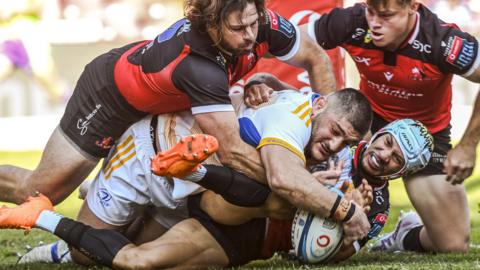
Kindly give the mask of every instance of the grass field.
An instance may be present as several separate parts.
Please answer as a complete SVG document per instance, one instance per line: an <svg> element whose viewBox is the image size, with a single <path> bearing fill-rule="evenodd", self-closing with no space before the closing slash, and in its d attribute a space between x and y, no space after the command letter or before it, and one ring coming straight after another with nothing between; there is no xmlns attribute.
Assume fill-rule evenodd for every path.
<svg viewBox="0 0 480 270"><path fill-rule="evenodd" d="M348 261L335 265L322 266L321 269L382 269L386 270L401 269L480 269L480 216L478 206L480 199L480 166L477 166L472 177L466 181L472 223L472 247L468 254L428 255L421 255L409 253L393 254L371 254L363 251ZM22 231L12 230L0 230L0 269L14 270L19 269L38 269L42 270L65 269L87 269L72 264L62 265L34 264L23 266L15 265L17 259L16 254L25 252L25 245L35 246L41 241L46 243L55 240L55 237L39 230L35 229L25 237ZM390 218L386 225L385 232L393 229L400 211L413 208L409 202L401 181L393 181L390 187L392 208ZM31 169L36 165L40 157L40 152L0 152L0 164L14 164ZM267 261L255 261L241 269L310 269L315 267L299 265L292 261L277 256ZM60 205L55 208L58 212L70 217L74 217L82 201L76 198L78 193L74 193ZM90 269L101 269L96 266ZM477 163L480 164L480 157Z"/></svg>

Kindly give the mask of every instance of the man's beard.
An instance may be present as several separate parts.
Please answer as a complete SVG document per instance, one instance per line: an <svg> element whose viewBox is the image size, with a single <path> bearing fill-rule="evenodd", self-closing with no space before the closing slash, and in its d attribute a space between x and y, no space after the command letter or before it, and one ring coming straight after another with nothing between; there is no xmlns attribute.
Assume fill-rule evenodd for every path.
<svg viewBox="0 0 480 270"><path fill-rule="evenodd" d="M236 56L240 56L248 54L251 52L252 52L253 46L252 49L244 49L245 47L243 46L239 48L234 48L223 42L221 42L220 45L224 50L231 54Z"/></svg>

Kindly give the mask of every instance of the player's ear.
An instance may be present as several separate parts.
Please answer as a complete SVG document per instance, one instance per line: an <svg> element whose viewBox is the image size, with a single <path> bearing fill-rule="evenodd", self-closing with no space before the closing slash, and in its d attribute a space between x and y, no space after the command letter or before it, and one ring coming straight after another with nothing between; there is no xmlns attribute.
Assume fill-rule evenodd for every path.
<svg viewBox="0 0 480 270"><path fill-rule="evenodd" d="M323 96L321 96L317 98L313 101L312 108L312 115L316 115L318 113L322 111L327 107L327 103L328 103L327 97Z"/></svg>
<svg viewBox="0 0 480 270"><path fill-rule="evenodd" d="M409 15L412 15L416 13L419 7L420 3L418 1L414 0L412 0L411 4L409 6Z"/></svg>

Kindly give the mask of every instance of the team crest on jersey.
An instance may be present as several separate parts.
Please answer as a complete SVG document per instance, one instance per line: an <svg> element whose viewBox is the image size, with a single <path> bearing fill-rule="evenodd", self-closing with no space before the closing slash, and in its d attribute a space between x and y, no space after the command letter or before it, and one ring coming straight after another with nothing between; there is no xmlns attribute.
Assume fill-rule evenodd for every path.
<svg viewBox="0 0 480 270"><path fill-rule="evenodd" d="M410 79L416 81L429 81L433 79L429 77L428 77L425 72L421 69L417 67L413 67L411 70L411 72Z"/></svg>
<svg viewBox="0 0 480 270"><path fill-rule="evenodd" d="M100 203L105 207L111 206L110 205L110 201L112 198L112 197L108 191L108 190L104 188L100 188L97 193L98 198L100 199Z"/></svg>
<svg viewBox="0 0 480 270"><path fill-rule="evenodd" d="M446 56L445 61L458 68L464 69L470 66L474 60L475 54L475 42L470 42L458 36L453 37L449 37L445 51L444 55Z"/></svg>
<svg viewBox="0 0 480 270"><path fill-rule="evenodd" d="M372 41L371 32L370 28L365 35L364 38L364 43L368 44L369 43Z"/></svg>

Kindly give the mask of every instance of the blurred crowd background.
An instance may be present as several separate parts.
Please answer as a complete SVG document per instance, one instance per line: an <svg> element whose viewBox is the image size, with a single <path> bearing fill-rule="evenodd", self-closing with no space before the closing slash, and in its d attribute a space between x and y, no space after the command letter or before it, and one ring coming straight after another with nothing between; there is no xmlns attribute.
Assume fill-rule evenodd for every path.
<svg viewBox="0 0 480 270"><path fill-rule="evenodd" d="M133 41L153 38L183 15L183 0L0 0L0 150L41 149L63 112L66 103L84 66L99 54ZM464 30L480 37L480 0L422 0L424 4L437 13L444 21L455 23ZM459 123L459 134L466 123L471 106L478 90L478 86L458 78L454 80L454 121ZM347 56L346 86L357 86L358 77ZM344 6L350 6L359 1L351 0L344 0ZM20 135L28 135L29 140L21 139Z"/></svg>

